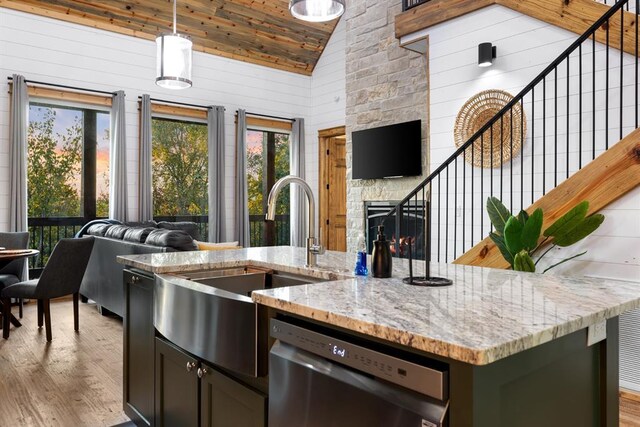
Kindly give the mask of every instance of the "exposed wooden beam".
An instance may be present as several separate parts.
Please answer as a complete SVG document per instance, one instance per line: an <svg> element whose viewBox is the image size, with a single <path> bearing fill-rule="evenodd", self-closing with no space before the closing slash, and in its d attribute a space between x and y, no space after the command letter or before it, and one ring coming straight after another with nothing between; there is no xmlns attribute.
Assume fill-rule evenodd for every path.
<svg viewBox="0 0 640 427"><path fill-rule="evenodd" d="M424 4L404 12L396 17L395 29L397 38L425 29L491 5L497 4L572 32L581 35L609 10L611 6L602 4L592 0L443 0L432 0ZM609 21L609 42L611 47L619 49L621 42L621 27L624 34L623 45L624 51L635 56L635 33L636 17L635 13L623 11L623 25L621 25L621 13L617 13ZM606 28L601 28L596 33L596 40L601 43L606 43Z"/></svg>
<svg viewBox="0 0 640 427"><path fill-rule="evenodd" d="M640 129L637 129L537 201L526 210L530 213L540 207L544 212L544 219L543 230L584 199L589 201L589 213L593 213L602 209L640 184ZM459 264L499 268L509 268L508 263L504 260L496 246L488 237L453 262Z"/></svg>
<svg viewBox="0 0 640 427"><path fill-rule="evenodd" d="M479 9L495 4L497 0L431 0L400 14L395 17L395 32L397 38L410 34L423 29L429 28L440 23L462 16Z"/></svg>

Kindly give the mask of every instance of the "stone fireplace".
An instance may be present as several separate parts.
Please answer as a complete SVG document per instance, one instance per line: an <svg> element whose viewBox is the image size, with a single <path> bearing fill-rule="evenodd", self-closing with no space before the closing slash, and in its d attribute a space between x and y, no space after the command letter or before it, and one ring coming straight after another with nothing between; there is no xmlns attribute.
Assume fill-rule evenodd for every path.
<svg viewBox="0 0 640 427"><path fill-rule="evenodd" d="M384 201L401 200L422 181L428 172L428 94L427 61L426 56L401 48L395 36L394 24L395 16L402 11L402 0L352 0L345 13L346 23L346 61L347 197L347 250L353 252L357 250L358 237L360 233L370 234L365 213L365 201L379 200ZM422 120L422 146L423 176L419 177L367 180L351 180L352 155L351 132L418 119Z"/></svg>

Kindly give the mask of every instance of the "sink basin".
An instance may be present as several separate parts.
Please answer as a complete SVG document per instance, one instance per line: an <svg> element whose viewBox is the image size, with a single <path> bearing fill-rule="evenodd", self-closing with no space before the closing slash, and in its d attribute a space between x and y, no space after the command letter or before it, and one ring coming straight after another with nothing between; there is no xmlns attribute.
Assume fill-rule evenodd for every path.
<svg viewBox="0 0 640 427"><path fill-rule="evenodd" d="M252 291L257 290L293 286L319 282L321 279L311 277L279 272L273 270L254 267L238 267L234 268L201 271L173 274L172 275L178 278L184 279L229 292L250 297Z"/></svg>
<svg viewBox="0 0 640 427"><path fill-rule="evenodd" d="M252 267L237 267L224 269L156 275L154 290L154 325L158 332L183 349L209 362L241 374L256 377L265 376L267 372L269 339L267 310L259 307L251 300L250 295L253 290L274 288L307 284L322 281L320 279Z"/></svg>

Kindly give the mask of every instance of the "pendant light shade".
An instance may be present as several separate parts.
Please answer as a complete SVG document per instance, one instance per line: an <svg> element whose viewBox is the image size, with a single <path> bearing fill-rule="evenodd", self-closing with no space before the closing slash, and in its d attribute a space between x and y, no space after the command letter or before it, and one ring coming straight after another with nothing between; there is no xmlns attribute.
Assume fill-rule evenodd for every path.
<svg viewBox="0 0 640 427"><path fill-rule="evenodd" d="M191 78L192 72L192 42L188 36L176 33L176 1L174 0L173 33L159 35L156 39L157 53L156 80L156 84L161 87L169 89L182 89L192 87L192 82Z"/></svg>
<svg viewBox="0 0 640 427"><path fill-rule="evenodd" d="M329 21L338 18L344 13L345 7L345 0L290 0L289 9L291 13L295 18L311 22L320 22Z"/></svg>

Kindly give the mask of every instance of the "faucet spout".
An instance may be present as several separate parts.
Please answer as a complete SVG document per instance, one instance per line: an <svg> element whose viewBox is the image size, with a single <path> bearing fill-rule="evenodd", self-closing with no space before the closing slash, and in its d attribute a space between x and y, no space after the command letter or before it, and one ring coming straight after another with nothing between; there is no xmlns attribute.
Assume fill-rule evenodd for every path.
<svg viewBox="0 0 640 427"><path fill-rule="evenodd" d="M294 183L302 187L306 195L309 204L308 229L308 235L306 243L307 252L306 261L307 266L316 266L316 255L322 254L322 248L318 243L315 234L315 202L312 190L308 184L301 178L293 175L288 175L278 180L272 188L268 196L267 205L267 212L265 218L268 221L274 221L276 214L276 203L278 196L282 189L290 183Z"/></svg>

